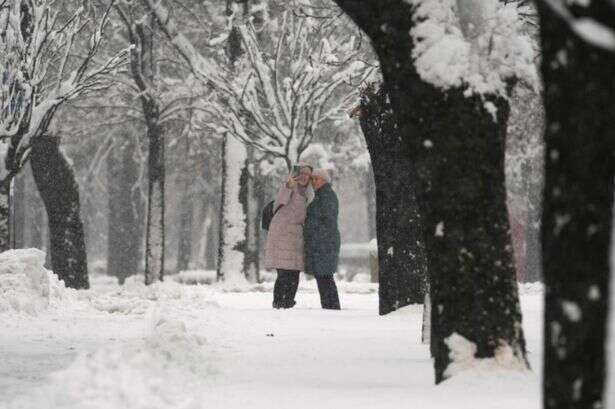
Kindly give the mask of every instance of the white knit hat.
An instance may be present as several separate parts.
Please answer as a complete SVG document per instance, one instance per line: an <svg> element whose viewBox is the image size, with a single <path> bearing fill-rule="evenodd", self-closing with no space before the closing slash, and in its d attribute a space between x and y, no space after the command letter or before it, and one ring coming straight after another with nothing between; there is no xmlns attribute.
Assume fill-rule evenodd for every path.
<svg viewBox="0 0 615 409"><path fill-rule="evenodd" d="M331 183L331 177L329 172L325 169L319 168L321 169L314 169L312 172L312 177L318 177L324 180L328 183Z"/></svg>

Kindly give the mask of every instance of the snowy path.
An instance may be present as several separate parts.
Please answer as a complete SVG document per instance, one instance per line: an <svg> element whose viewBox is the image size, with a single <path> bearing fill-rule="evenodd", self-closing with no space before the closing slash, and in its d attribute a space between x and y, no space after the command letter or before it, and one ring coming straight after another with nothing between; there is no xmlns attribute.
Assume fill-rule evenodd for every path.
<svg viewBox="0 0 615 409"><path fill-rule="evenodd" d="M36 317L0 316L0 408L131 408L218 408L222 409L247 408L450 408L453 401L456 408L539 409L539 378L534 372L476 372L460 375L438 387L433 386L433 372L427 347L419 343L421 308L411 307L386 317L377 316L377 295L341 293L344 311L322 311L312 285L299 291L297 307L288 311L277 311L270 308L271 292L226 293L212 288L183 286L167 283L155 290L136 288L121 291L103 281L85 296L81 295L66 308L50 311ZM533 367L538 368L540 333L540 294L523 296L526 329Z"/></svg>

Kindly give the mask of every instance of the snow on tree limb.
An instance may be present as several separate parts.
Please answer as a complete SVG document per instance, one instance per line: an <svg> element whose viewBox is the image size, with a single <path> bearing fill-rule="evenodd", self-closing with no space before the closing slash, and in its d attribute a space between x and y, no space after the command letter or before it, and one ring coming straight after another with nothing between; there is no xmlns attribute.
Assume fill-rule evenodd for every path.
<svg viewBox="0 0 615 409"><path fill-rule="evenodd" d="M615 30L601 23L594 19L588 18L577 18L571 13L566 4L559 0L544 0L546 4L550 6L563 20L567 22L572 30L587 43L600 48L610 51L615 51Z"/></svg>
<svg viewBox="0 0 615 409"><path fill-rule="evenodd" d="M65 102L83 94L107 88L111 83L110 75L125 62L127 50L122 50L104 62L96 62L95 58L104 40L103 32L109 20L109 13L113 2L106 8L101 16L90 16L82 6L67 17L60 18L59 13L54 11L52 0L29 2L21 0L5 0L0 8L0 25L4 34L0 39L0 62L2 66L2 81L0 85L0 140L10 140L10 147L7 154L6 165L9 172L8 179L15 175L28 159L28 153L34 138L46 131L58 108ZM98 21L88 38L85 30L93 25L96 17ZM85 56L77 56L76 47Z"/></svg>
<svg viewBox="0 0 615 409"><path fill-rule="evenodd" d="M154 0L144 0L159 22L170 41L191 67L195 76L208 85L216 96L203 101L202 109L210 114L213 119L205 124L219 133L229 132L238 139L276 157L284 158L288 163L297 161L302 153L313 140L315 131L326 121L332 120L348 110L357 97L357 86L349 82L362 82L376 71L375 67L359 60L359 50L354 44L354 37L342 38L335 30L335 21L327 25L317 25L307 17L296 16L287 4L279 16L270 22L264 30L257 30L249 19L234 23L240 38L243 54L236 63L242 67L233 74L223 65L203 56L179 30L176 23L162 3Z"/></svg>
<svg viewBox="0 0 615 409"><path fill-rule="evenodd" d="M513 79L521 79L537 88L538 79L531 36L524 32L519 6L515 3L505 4L497 0L405 0L416 8L414 18L416 23L411 32L414 42L413 56L418 74L426 81L444 89L453 87L468 86L468 92L479 94L493 93L506 96L507 82Z"/></svg>

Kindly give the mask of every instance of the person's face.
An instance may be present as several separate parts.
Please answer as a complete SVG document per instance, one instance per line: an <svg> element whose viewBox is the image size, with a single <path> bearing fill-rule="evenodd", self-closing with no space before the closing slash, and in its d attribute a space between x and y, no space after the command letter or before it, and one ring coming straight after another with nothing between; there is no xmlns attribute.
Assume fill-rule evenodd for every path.
<svg viewBox="0 0 615 409"><path fill-rule="evenodd" d="M304 167L300 169L300 173L296 179L298 184L302 186L306 186L309 184L311 177L311 169L308 167Z"/></svg>
<svg viewBox="0 0 615 409"><path fill-rule="evenodd" d="M311 184L315 191L316 190L317 190L325 184L325 180L318 176L312 176L311 179Z"/></svg>

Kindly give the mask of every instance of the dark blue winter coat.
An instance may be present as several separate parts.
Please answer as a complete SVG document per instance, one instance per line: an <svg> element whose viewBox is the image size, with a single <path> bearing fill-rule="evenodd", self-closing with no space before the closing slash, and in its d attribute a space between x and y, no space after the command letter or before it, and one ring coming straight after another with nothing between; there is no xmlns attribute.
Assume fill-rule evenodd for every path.
<svg viewBox="0 0 615 409"><path fill-rule="evenodd" d="M337 270L340 247L340 235L338 227L338 216L339 204L338 199L330 184L326 184L316 191L314 199L308 206L304 229L305 269L306 273L317 276L329 276L334 274Z"/></svg>

